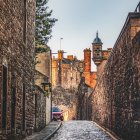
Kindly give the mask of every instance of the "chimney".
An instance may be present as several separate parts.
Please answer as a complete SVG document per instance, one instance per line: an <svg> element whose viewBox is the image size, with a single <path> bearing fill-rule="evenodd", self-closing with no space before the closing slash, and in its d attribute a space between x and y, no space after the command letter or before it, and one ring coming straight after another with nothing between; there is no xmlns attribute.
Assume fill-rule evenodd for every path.
<svg viewBox="0 0 140 140"><path fill-rule="evenodd" d="M64 51L62 50L58 50L58 59L61 60L63 59L63 55Z"/></svg>
<svg viewBox="0 0 140 140"><path fill-rule="evenodd" d="M87 47L84 51L84 72L90 72L91 70L91 52L90 47L88 50Z"/></svg>

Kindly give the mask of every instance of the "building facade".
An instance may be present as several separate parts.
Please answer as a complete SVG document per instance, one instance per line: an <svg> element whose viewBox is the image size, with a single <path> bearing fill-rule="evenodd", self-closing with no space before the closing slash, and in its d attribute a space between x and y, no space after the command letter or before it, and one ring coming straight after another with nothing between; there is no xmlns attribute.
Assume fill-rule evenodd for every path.
<svg viewBox="0 0 140 140"><path fill-rule="evenodd" d="M109 129L115 133L120 137L125 140L139 140L140 138L140 81L140 60L139 62L140 56L140 2L135 11L129 13L127 17L123 27L118 37L109 57L106 62L103 69L98 78L95 90L94 90L92 98L94 103L92 104L93 108L92 119L104 127ZM96 62L97 60L95 57L94 61Z"/></svg>
<svg viewBox="0 0 140 140"><path fill-rule="evenodd" d="M35 78L35 84L38 88L36 89L41 89L39 90L43 92L36 92L39 94L36 94L36 104L37 102L36 110L38 122L39 125L35 127L39 130L51 121L51 106L52 102L51 87L49 87L48 91L45 91L44 86L43 88L43 83L49 84L51 85L52 78L51 77L51 51L50 47L46 46L38 46L38 48L45 48L46 50L47 51L40 53L42 52L36 53L36 63L35 67L36 71ZM45 113L45 117L42 117L40 116L44 116L44 112ZM42 127L41 125L40 121L41 123L42 121ZM48 86L47 84L46 86Z"/></svg>
<svg viewBox="0 0 140 140"><path fill-rule="evenodd" d="M81 72L82 70L83 72L83 61L78 60L77 58L72 55L68 55L66 59L64 56L64 52L63 50L59 50L58 52L58 56L57 58L53 57L52 60L52 85L53 89L52 94L53 105L59 107L63 110L64 120L70 120L74 118L76 118L77 106L77 96L78 86L80 82Z"/></svg>
<svg viewBox="0 0 140 140"><path fill-rule="evenodd" d="M92 120L93 111L94 107L92 104L93 104L93 100L92 97L96 88L96 84L98 80L98 79L103 72L105 64L106 64L107 60L110 55L112 49L110 48L106 49L108 50L103 50L102 47L103 44L101 40L98 36L98 32L97 31L95 39L93 40L92 47L92 53L93 57L92 59L97 67L97 71L96 72L92 72L91 69L91 52L90 48L88 49L89 48L84 49L84 60L83 71L81 76L81 80L78 89L78 96L77 113L77 119L84 120Z"/></svg>
<svg viewBox="0 0 140 140"><path fill-rule="evenodd" d="M68 55L67 58L64 58L64 52L63 50L59 50L58 53L58 58L53 57L52 62L52 85L54 89L57 86L61 86L66 89L69 88L77 88L79 83L80 83L80 70L84 69L83 68L83 61L78 60L77 58L72 55Z"/></svg>
<svg viewBox="0 0 140 140"><path fill-rule="evenodd" d="M20 1L9 1L1 0L0 25L0 96L0 139L11 139L16 137L20 137L31 134L34 128L34 96L33 92L34 88L33 89L34 81L34 51L35 19L35 1L33 0L28 1L24 0Z"/></svg>

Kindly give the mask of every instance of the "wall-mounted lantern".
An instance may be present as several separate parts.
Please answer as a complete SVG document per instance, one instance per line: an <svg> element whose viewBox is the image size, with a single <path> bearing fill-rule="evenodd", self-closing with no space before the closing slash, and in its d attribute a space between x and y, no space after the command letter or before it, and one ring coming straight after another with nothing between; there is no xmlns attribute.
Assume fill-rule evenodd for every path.
<svg viewBox="0 0 140 140"><path fill-rule="evenodd" d="M49 96L51 93L51 84L48 79L48 77L47 77L43 80L45 81L41 83L42 87L43 87L44 93L45 96Z"/></svg>

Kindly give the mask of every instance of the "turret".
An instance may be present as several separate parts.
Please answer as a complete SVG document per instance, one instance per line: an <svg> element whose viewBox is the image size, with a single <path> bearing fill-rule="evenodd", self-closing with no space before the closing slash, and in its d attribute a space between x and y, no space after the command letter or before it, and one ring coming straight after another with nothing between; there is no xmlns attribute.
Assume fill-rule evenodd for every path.
<svg viewBox="0 0 140 140"><path fill-rule="evenodd" d="M96 34L96 38L94 40L92 44L92 50L93 56L92 60L94 61L95 65L97 65L97 66L101 63L102 59L102 44L103 44L101 40L98 36L98 31Z"/></svg>

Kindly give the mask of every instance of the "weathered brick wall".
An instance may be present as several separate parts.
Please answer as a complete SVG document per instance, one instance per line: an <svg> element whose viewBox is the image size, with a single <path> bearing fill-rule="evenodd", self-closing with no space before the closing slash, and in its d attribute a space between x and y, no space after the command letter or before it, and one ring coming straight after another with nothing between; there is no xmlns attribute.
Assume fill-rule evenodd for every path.
<svg viewBox="0 0 140 140"><path fill-rule="evenodd" d="M140 109L139 111L140 105L140 63L140 32L137 34L140 29L140 13L131 13L128 17L124 26L118 38L110 56L107 61L102 73L98 79L97 84L95 90L93 94L93 120L108 128L113 131L119 136L126 140L139 140L140 136Z"/></svg>
<svg viewBox="0 0 140 140"><path fill-rule="evenodd" d="M4 62L5 61L6 61L8 70L8 88L6 104L6 128L2 129L2 127L1 122L0 125L0 135L5 136L5 135L20 134L18 135L25 134L29 134L32 132L34 125L34 110L33 95L33 91L34 63L34 39L35 23L34 25L35 17L35 1L33 0L28 1L24 0L2 0L0 6L0 87L2 87L2 66ZM15 108L16 108L15 115L15 127L11 129L11 119L12 117L11 112L11 108L12 100L11 102L12 94L11 96L12 91L11 87L13 87L13 85L16 89L16 93ZM23 82L25 86L25 108L23 108ZM2 121L2 106L1 105L0 107L0 122ZM25 123L24 122L23 113L25 109ZM0 99L0 100L0 106L4 100ZM0 93L2 96L2 88L0 88ZM15 79L12 79L13 75L15 75ZM23 124L24 125L25 125L25 130L24 128ZM5 137L1 138L2 139Z"/></svg>

